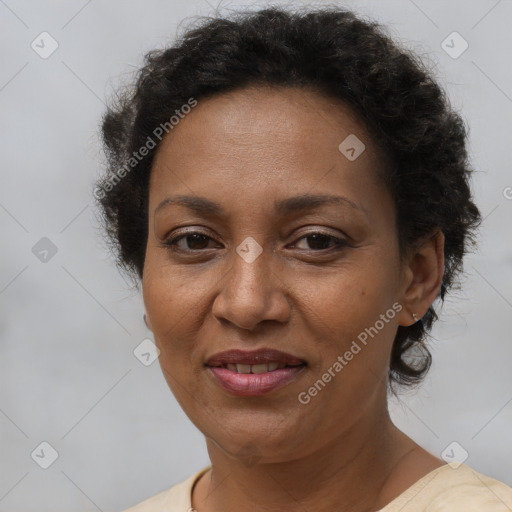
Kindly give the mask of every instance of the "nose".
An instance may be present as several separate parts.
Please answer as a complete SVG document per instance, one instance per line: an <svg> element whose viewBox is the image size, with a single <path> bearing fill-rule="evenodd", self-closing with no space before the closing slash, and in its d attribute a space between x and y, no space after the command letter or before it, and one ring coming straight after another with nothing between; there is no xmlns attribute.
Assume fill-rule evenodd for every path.
<svg viewBox="0 0 512 512"><path fill-rule="evenodd" d="M289 292L279 269L280 265L275 262L274 253L264 250L254 261L246 259L234 251L233 258L233 265L226 275L222 280L222 286L213 303L212 312L217 319L227 321L234 325L245 330L254 330L263 320L273 320L284 324L290 316L290 305L288 301Z"/></svg>

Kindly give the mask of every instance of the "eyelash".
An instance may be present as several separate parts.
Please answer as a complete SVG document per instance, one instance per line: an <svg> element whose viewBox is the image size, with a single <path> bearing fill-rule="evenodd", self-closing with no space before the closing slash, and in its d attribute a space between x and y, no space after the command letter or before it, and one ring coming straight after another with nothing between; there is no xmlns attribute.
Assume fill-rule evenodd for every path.
<svg viewBox="0 0 512 512"><path fill-rule="evenodd" d="M188 253L198 253L209 249L183 249L175 246L176 243L182 239L195 235L199 235L207 238L211 240L214 240L211 236L199 231L191 231L186 233L176 236L165 241L163 245L173 251ZM335 242L335 245L327 248L318 250L310 249L311 252L320 253L340 249L349 245L347 242L332 235L317 231L306 234L297 239L297 242L319 234L323 238L328 238Z"/></svg>

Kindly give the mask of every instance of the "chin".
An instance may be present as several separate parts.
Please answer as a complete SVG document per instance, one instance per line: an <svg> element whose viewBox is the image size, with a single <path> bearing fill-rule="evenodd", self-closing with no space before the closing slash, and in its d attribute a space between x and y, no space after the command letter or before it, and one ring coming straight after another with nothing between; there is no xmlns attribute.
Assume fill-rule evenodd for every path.
<svg viewBox="0 0 512 512"><path fill-rule="evenodd" d="M290 436L290 432L295 430L282 423L273 430L268 423L259 426L253 422L244 426L237 423L236 427L231 428L226 425L226 429L220 432L209 434L205 436L230 457L240 460L245 465L253 465L257 463L271 463L282 462L293 459L296 451L304 447L299 437Z"/></svg>

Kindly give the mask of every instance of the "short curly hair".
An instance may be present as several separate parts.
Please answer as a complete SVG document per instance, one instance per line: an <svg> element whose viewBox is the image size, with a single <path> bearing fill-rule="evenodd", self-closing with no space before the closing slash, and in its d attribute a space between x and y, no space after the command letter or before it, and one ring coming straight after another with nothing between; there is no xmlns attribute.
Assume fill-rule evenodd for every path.
<svg viewBox="0 0 512 512"><path fill-rule="evenodd" d="M271 6L257 11L239 11L229 16L201 17L171 47L150 51L131 86L122 89L103 117L102 130L107 169L95 185L94 195L98 201L107 239L116 256L118 265L136 281L142 278L148 231L148 188L152 162L159 140L144 158L133 161L133 155L148 143L157 126L162 126L192 98L196 100L252 85L308 88L350 105L365 124L374 142L388 161L385 177L396 206L398 237L401 255L417 241L439 228L445 235L445 270L438 298L443 301L448 289L453 288L462 269L463 256L475 241L476 229L481 221L480 212L472 200L469 182L471 173L466 150L467 133L463 120L451 107L446 95L417 54L399 46L378 22L362 19L349 10L333 7L293 10ZM409 327L399 326L392 349L389 372L389 384L411 385L421 382L433 360L425 340L437 315L432 305L424 317Z"/></svg>

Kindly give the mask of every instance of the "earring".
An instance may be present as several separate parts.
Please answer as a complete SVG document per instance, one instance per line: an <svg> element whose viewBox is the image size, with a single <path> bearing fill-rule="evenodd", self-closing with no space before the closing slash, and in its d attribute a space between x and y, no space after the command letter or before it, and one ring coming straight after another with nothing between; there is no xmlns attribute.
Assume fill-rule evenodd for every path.
<svg viewBox="0 0 512 512"><path fill-rule="evenodd" d="M412 315L415 322L418 322L418 318L416 314L414 312Z"/></svg>

